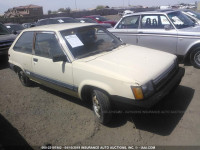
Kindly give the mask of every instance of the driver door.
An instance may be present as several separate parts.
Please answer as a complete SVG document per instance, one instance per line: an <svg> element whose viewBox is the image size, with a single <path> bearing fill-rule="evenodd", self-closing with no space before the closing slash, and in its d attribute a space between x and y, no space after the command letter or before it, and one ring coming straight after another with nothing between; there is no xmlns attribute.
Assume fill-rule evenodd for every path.
<svg viewBox="0 0 200 150"><path fill-rule="evenodd" d="M177 32L171 24L165 15L155 14L149 14L145 15L142 15L141 20L141 26L139 30L138 28L138 45L142 46L159 50L167 52L174 54L176 54L177 48L177 42L178 38L177 36ZM166 24L168 26L170 26L170 29L165 29Z"/></svg>
<svg viewBox="0 0 200 150"><path fill-rule="evenodd" d="M54 32L37 32L36 34L35 41L34 50L35 56L34 54L32 60L33 74L34 78L39 82L53 88L55 88L62 91L66 93L73 91L77 90L76 89L73 85L72 64L68 62L58 61L60 62L53 62L52 57L58 55L65 55L64 51L60 45Z"/></svg>

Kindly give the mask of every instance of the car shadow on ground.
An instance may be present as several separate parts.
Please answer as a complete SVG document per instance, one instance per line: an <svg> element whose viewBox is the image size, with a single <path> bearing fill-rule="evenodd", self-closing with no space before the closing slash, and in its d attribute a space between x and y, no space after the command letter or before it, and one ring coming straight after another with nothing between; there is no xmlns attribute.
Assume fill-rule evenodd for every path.
<svg viewBox="0 0 200 150"><path fill-rule="evenodd" d="M178 88L163 99L157 104L153 107L149 109L147 109L139 108L135 107L131 109L125 110L127 108L119 109L115 109L112 121L107 126L111 128L116 128L122 126L128 122L126 121L132 122L136 129L147 131L156 134L165 136L171 134L171 133L179 122L187 109L193 97L195 90L191 88L180 85ZM86 108L91 109L91 103L87 103L77 98L72 97L68 95L49 88L41 85L36 84L41 88L41 89L60 97L74 103Z"/></svg>
<svg viewBox="0 0 200 150"><path fill-rule="evenodd" d="M191 88L183 86L180 85L178 88L163 99L156 105L152 108L148 109L137 108L126 111L123 111L123 112L119 114L115 114L114 121L114 125L113 123L108 126L112 128L120 126L128 121L132 122L134 125L136 129L147 131L156 134L164 136L169 135L170 135L183 116L187 109L193 97L195 90Z"/></svg>
<svg viewBox="0 0 200 150"><path fill-rule="evenodd" d="M91 103L86 102L81 100L80 99L66 94L50 88L39 84L37 83L35 83L34 82L33 87L39 87L39 88L48 92L52 94L62 98L66 100L79 105L83 107L85 107L89 109L91 108Z"/></svg>
<svg viewBox="0 0 200 150"><path fill-rule="evenodd" d="M5 56L6 57L0 56L0 70L5 69L9 67L8 58Z"/></svg>
<svg viewBox="0 0 200 150"><path fill-rule="evenodd" d="M14 149L18 149L25 150L23 149L29 150L33 150L33 149L20 134L17 129L12 126L0 113L0 148L1 150Z"/></svg>

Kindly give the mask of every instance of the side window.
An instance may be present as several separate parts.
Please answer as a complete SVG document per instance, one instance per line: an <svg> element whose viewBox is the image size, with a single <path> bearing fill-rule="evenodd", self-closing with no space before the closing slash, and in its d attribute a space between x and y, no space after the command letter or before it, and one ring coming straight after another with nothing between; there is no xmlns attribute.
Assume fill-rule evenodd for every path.
<svg viewBox="0 0 200 150"><path fill-rule="evenodd" d="M160 16L162 26L169 25L170 25L170 23L168 19L167 20L166 16Z"/></svg>
<svg viewBox="0 0 200 150"><path fill-rule="evenodd" d="M32 54L33 40L34 32L24 32L18 40L13 48L16 52L17 51L25 53Z"/></svg>
<svg viewBox="0 0 200 150"><path fill-rule="evenodd" d="M48 58L52 58L52 56L64 54L61 47L60 46L58 42L58 41L53 33L52 34L50 33L37 33L36 37L35 46L35 55Z"/></svg>
<svg viewBox="0 0 200 150"><path fill-rule="evenodd" d="M118 24L117 29L137 29L139 24L139 20L140 16L130 16L128 17L124 17L126 18L122 19L120 23Z"/></svg>
<svg viewBox="0 0 200 150"><path fill-rule="evenodd" d="M164 29L164 26L167 25L171 25L171 24L167 18L166 16L162 15L146 15L142 16L141 28L146 29Z"/></svg>
<svg viewBox="0 0 200 150"><path fill-rule="evenodd" d="M158 28L158 23L159 19L158 21L158 15L145 15L143 16L142 17L141 24L141 28L145 29L152 28L150 29L157 28Z"/></svg>

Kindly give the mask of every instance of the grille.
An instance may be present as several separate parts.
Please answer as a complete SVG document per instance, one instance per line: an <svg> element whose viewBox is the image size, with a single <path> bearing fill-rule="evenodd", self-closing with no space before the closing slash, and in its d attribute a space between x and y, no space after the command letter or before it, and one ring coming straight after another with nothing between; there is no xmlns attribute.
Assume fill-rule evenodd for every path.
<svg viewBox="0 0 200 150"><path fill-rule="evenodd" d="M0 41L0 51L7 51L10 47L13 42L13 40L7 40L5 41Z"/></svg>
<svg viewBox="0 0 200 150"><path fill-rule="evenodd" d="M153 81L154 87L156 91L160 90L174 75L178 70L178 65L177 61L171 65L168 69L154 80Z"/></svg>

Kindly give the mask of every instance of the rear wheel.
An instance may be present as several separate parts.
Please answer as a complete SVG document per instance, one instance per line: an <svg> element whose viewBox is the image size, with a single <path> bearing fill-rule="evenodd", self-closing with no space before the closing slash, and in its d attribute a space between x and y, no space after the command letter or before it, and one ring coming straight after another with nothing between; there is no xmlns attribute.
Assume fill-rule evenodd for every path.
<svg viewBox="0 0 200 150"><path fill-rule="evenodd" d="M191 64L196 68L200 69L200 47L199 47L195 49L191 52L190 57Z"/></svg>
<svg viewBox="0 0 200 150"><path fill-rule="evenodd" d="M22 70L19 70L17 73L20 80L23 85L27 87L31 86L32 82L31 81L25 74Z"/></svg>
<svg viewBox="0 0 200 150"><path fill-rule="evenodd" d="M110 101L108 95L104 92L100 90L95 89L95 90L92 91L92 104L94 113L99 122L103 124L106 124L110 122L112 116L111 112L110 114L111 106Z"/></svg>

